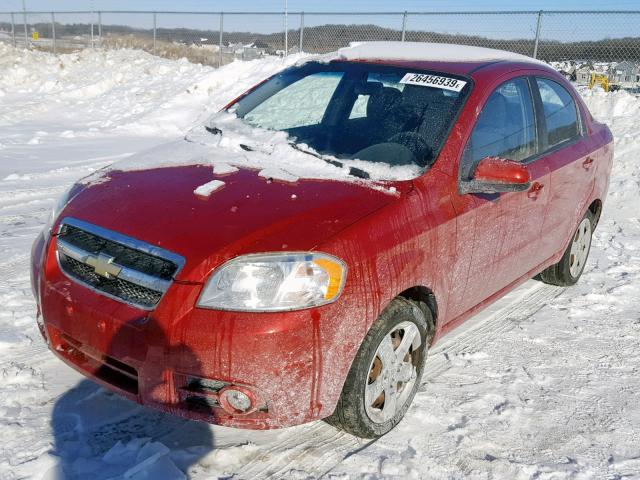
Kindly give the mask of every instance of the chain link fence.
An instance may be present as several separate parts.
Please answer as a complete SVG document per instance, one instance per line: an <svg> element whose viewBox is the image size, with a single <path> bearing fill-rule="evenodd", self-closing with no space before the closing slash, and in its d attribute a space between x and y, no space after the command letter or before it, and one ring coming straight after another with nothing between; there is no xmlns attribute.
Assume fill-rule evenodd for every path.
<svg viewBox="0 0 640 480"><path fill-rule="evenodd" d="M266 55L285 55L298 52L321 53L332 51L356 41L384 40L453 43L504 49L552 62L564 62L593 68L597 62L623 63L625 68L640 75L640 11L414 12L321 13L317 12L291 12L287 14L272 12L142 12L110 11L94 12L79 11L75 12L0 12L0 42L10 43L20 48L31 48L61 53L87 48L137 48L168 58L186 58L194 62L215 66L229 63L235 59L250 60Z"/></svg>

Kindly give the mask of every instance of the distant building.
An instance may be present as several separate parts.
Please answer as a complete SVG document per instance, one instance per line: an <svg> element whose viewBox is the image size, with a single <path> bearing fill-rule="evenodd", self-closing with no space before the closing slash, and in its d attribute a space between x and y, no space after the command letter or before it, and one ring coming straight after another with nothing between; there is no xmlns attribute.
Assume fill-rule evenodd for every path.
<svg viewBox="0 0 640 480"><path fill-rule="evenodd" d="M229 42L224 42L222 49L222 54L233 55L235 58L243 60L251 60L263 57L269 50L268 45L261 42L257 41L250 44L244 44L240 42L235 43Z"/></svg>
<svg viewBox="0 0 640 480"><path fill-rule="evenodd" d="M575 74L576 80L575 80L578 84L585 85L589 84L591 78L591 74L593 70L592 66L588 65L583 65L575 70Z"/></svg>
<svg viewBox="0 0 640 480"><path fill-rule="evenodd" d="M611 68L610 75L610 82L618 84L622 86L633 86L640 81L640 67L636 64L630 61L623 61Z"/></svg>

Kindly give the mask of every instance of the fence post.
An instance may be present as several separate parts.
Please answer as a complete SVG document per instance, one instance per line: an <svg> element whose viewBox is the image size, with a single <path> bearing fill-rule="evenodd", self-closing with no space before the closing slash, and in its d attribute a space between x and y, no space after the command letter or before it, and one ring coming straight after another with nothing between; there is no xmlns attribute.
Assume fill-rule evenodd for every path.
<svg viewBox="0 0 640 480"><path fill-rule="evenodd" d="M102 24L101 11L99 11L98 14L98 32L99 42L99 46L102 47Z"/></svg>
<svg viewBox="0 0 640 480"><path fill-rule="evenodd" d="M407 15L408 15L406 10L403 14L402 24L402 28L401 41L403 42L405 41L406 29Z"/></svg>
<svg viewBox="0 0 640 480"><path fill-rule="evenodd" d="M51 11L51 21L52 35L53 49L53 53L56 54L56 40L55 21L55 13Z"/></svg>
<svg viewBox="0 0 640 480"><path fill-rule="evenodd" d="M27 22L27 15L26 11L27 10L23 11L23 15L24 33L24 37L25 43L24 47L27 48L30 46L28 41Z"/></svg>
<svg viewBox="0 0 640 480"><path fill-rule="evenodd" d="M286 57L288 54L288 10L285 6L284 19L284 56Z"/></svg>
<svg viewBox="0 0 640 480"><path fill-rule="evenodd" d="M157 26L157 13L153 11L153 54L156 55L156 44Z"/></svg>
<svg viewBox="0 0 640 480"><path fill-rule="evenodd" d="M14 48L16 47L15 27L15 22L14 13L11 13L11 30L12 40Z"/></svg>
<svg viewBox="0 0 640 480"><path fill-rule="evenodd" d="M91 11L90 16L90 23L91 43L91 48L95 48L94 39L94 24L93 11Z"/></svg>
<svg viewBox="0 0 640 480"><path fill-rule="evenodd" d="M300 19L300 23L299 44L299 50L298 54L303 52L303 47L304 27L304 12L301 12Z"/></svg>
<svg viewBox="0 0 640 480"><path fill-rule="evenodd" d="M541 9L538 13L535 41L534 45L533 58L537 58L538 49L540 33L541 29L542 17L543 12Z"/></svg>
<svg viewBox="0 0 640 480"><path fill-rule="evenodd" d="M222 66L223 55L222 51L223 43L223 12L220 12L219 36L219 52L218 67Z"/></svg>

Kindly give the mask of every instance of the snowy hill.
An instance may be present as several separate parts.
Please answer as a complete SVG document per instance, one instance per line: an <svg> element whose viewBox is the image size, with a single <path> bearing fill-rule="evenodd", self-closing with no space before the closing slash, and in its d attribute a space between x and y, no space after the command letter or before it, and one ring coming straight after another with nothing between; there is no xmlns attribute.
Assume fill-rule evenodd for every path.
<svg viewBox="0 0 640 480"><path fill-rule="evenodd" d="M371 445L337 431L322 422L278 431L242 431L185 421L136 406L93 385L55 359L46 349L35 326L35 306L29 283L29 248L45 222L56 197L76 179L138 151L177 138L253 84L286 65L278 58L234 63L218 70L129 50L89 51L60 56L15 50L0 43L0 373L0 478L123 478L134 479L213 478L235 474L235 478L313 478L325 474L325 478L603 478L640 477L640 99L623 92L581 91L595 117L610 124L616 140L616 154L610 191L583 278L575 287L564 289L530 281L444 339L430 352L424 386L400 426Z"/></svg>

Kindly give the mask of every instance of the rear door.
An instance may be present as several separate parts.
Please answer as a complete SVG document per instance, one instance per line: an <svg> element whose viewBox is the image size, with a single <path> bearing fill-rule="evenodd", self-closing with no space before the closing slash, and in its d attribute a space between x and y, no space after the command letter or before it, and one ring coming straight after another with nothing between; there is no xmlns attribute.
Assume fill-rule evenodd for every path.
<svg viewBox="0 0 640 480"><path fill-rule="evenodd" d="M585 209L594 184L597 156L597 146L590 147L577 106L572 94L556 80L542 76L536 76L532 84L540 116L540 136L542 153L541 158L550 168L552 188L550 194L548 211L543 228L541 246L546 259L563 250Z"/></svg>

